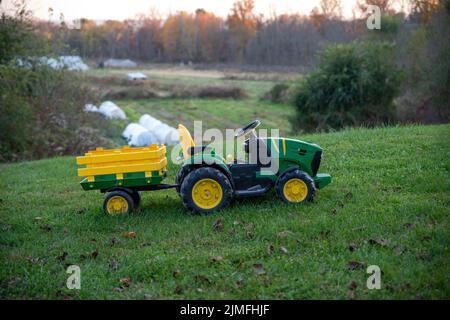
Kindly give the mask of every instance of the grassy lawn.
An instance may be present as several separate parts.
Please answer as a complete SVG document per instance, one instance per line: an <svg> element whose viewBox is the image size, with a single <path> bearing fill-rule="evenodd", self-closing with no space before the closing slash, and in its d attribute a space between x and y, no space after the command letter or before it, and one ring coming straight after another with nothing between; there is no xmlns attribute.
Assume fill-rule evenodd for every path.
<svg viewBox="0 0 450 320"><path fill-rule="evenodd" d="M0 298L91 299L95 298L130 299L190 298L197 299L245 298L303 299L318 298L332 299L425 298L450 298L448 282L450 273L449 256L450 125L347 130L337 133L302 136L298 138L317 143L325 149L321 172L330 172L334 179L329 187L318 191L315 202L304 206L290 206L282 203L273 192L261 198L234 201L230 207L213 215L205 217L190 214L184 209L175 190L143 193L143 202L140 209L131 216L109 217L101 212L102 197L99 193L82 191L76 173L75 158L67 157L5 165L0 165ZM66 267L72 263L81 267L81 291L66 289ZM367 265L377 265L382 269L381 290L367 290ZM169 163L169 182L173 182L177 167ZM209 102L194 101L200 110ZM176 108L176 101L169 101L166 107ZM127 232L135 232L135 237L126 237ZM219 111L212 110L212 115L220 116ZM136 108L147 108L136 103Z"/></svg>

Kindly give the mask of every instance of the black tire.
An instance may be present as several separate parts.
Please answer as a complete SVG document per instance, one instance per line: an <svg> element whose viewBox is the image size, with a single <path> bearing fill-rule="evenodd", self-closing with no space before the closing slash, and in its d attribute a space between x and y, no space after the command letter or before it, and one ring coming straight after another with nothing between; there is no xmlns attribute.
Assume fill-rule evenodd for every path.
<svg viewBox="0 0 450 320"><path fill-rule="evenodd" d="M181 185L184 179L187 175L191 169L191 167L187 165L183 165L178 171L176 175L175 182L178 186L176 188L177 193L180 195Z"/></svg>
<svg viewBox="0 0 450 320"><path fill-rule="evenodd" d="M139 206L141 199L140 193L136 190L133 190L131 194L129 195L132 197L134 204L134 208L137 208Z"/></svg>
<svg viewBox="0 0 450 320"><path fill-rule="evenodd" d="M277 180L275 185L275 189L278 196L280 198L286 203L303 204L310 202L314 199L315 193L315 187L313 179L306 173L297 169L295 170L291 170L281 175ZM306 184L307 192L305 198L301 200L297 201L293 201L292 199L288 199L284 192L284 188L287 182L293 179L298 179L304 182L305 186Z"/></svg>
<svg viewBox="0 0 450 320"><path fill-rule="evenodd" d="M181 186L180 196L184 206L188 209L204 215L220 210L228 205L231 201L233 189L229 180L222 172L216 169L208 167L200 167L190 172L184 179ZM203 208L196 204L193 198L193 189L197 182L204 179L212 179L220 185L222 192L222 197L219 202L211 208Z"/></svg>
<svg viewBox="0 0 450 320"><path fill-rule="evenodd" d="M118 215L131 213L134 209L134 202L132 196L126 192L122 191L114 191L109 193L108 193L104 200L103 209L106 214L111 215ZM113 197L117 197L123 200L123 204L121 208L117 208L113 211L109 210L113 208L107 206L109 202L114 200ZM116 199L120 201L120 200L116 198ZM126 206L125 204L126 201Z"/></svg>

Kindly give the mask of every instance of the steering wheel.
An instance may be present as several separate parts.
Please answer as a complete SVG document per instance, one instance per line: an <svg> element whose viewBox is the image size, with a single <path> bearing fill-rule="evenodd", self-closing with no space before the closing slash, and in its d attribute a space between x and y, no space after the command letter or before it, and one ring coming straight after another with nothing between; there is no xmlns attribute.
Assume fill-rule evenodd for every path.
<svg viewBox="0 0 450 320"><path fill-rule="evenodd" d="M252 131L256 129L261 123L259 120L255 120L244 127L236 130L238 131L235 133L235 137L239 137L244 136L248 134Z"/></svg>

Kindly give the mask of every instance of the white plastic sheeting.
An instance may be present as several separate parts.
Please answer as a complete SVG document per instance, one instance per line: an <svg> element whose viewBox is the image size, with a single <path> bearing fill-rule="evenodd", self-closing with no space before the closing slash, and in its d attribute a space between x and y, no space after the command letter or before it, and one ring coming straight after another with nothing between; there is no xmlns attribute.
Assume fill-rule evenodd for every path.
<svg viewBox="0 0 450 320"><path fill-rule="evenodd" d="M137 67L137 64L135 62L128 59L108 59L103 62L103 66L105 67L120 68L132 68Z"/></svg>
<svg viewBox="0 0 450 320"><path fill-rule="evenodd" d="M129 123L122 134L123 137L127 140L129 145L136 147L147 146L153 144L159 144L159 141L154 134L149 131L144 127L139 124L135 123Z"/></svg>
<svg viewBox="0 0 450 320"><path fill-rule="evenodd" d="M131 123L129 124L128 124L122 134L123 138L127 139L125 140L130 140L133 135L133 134L140 133L143 131L147 131L147 129L139 124L135 123Z"/></svg>
<svg viewBox="0 0 450 320"><path fill-rule="evenodd" d="M127 118L126 115L123 110L112 102L110 101L106 101L101 104L99 108L96 106L92 104L86 104L84 108L85 113L86 112L95 112L100 113L104 116L109 119L120 119L124 120Z"/></svg>
<svg viewBox="0 0 450 320"><path fill-rule="evenodd" d="M147 114L145 114L141 116L139 120L139 124L143 126L148 130L150 131L154 131L155 127L156 127L163 123L159 120Z"/></svg>
<svg viewBox="0 0 450 320"><path fill-rule="evenodd" d="M58 69L57 70L65 68L71 71L85 71L89 69L89 67L82 61L81 57L77 56L61 56L58 58L50 58L43 56L45 57L41 57L37 60L41 63L49 66L54 69Z"/></svg>
<svg viewBox="0 0 450 320"><path fill-rule="evenodd" d="M174 145L179 143L179 137L178 130L145 113L140 119L138 123L129 123L121 135L127 140L129 145L137 147L147 146L153 144L157 144Z"/></svg>
<svg viewBox="0 0 450 320"><path fill-rule="evenodd" d="M111 119L120 119L124 120L127 118L125 112L119 107L112 102L110 101L106 101L101 104L99 108L99 112L103 114L106 118Z"/></svg>
<svg viewBox="0 0 450 320"><path fill-rule="evenodd" d="M86 104L84 108L84 111L87 112L99 112L99 110L95 105L91 104Z"/></svg>
<svg viewBox="0 0 450 320"><path fill-rule="evenodd" d="M159 120L147 114L143 114L140 119L138 123L154 134L162 144L171 145L177 144L179 141L179 137L178 130L163 123Z"/></svg>
<svg viewBox="0 0 450 320"><path fill-rule="evenodd" d="M128 73L127 76L128 80L134 81L137 80L146 80L147 78L148 77L144 74L140 72L134 72L132 73Z"/></svg>
<svg viewBox="0 0 450 320"><path fill-rule="evenodd" d="M80 56L61 56L59 59L64 65L68 70L75 71L87 71L89 68L83 61Z"/></svg>

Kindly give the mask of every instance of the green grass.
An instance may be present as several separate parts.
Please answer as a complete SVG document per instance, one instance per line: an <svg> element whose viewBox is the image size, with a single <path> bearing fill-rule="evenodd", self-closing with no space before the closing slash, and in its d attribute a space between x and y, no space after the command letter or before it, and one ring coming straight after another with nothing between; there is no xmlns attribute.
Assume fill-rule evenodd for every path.
<svg viewBox="0 0 450 320"><path fill-rule="evenodd" d="M288 120L295 115L294 107L280 104L275 104L265 101L249 99L242 100L220 99L149 99L147 100L122 100L117 103L124 109L131 120L136 121L140 119L135 115L141 115L147 113L157 118L174 127L181 123L193 131L193 122L200 119L203 123L203 129L216 128L222 130L228 128L239 128L249 123L255 119L260 119L262 122L262 128L279 128L281 134L288 134L292 132L291 122Z"/></svg>
<svg viewBox="0 0 450 320"><path fill-rule="evenodd" d="M132 215L110 218L101 212L102 197L99 193L82 191L78 183L74 157L0 165L0 298L86 299L203 298L344 299L349 298L348 285L354 281L357 286L353 293L356 299L415 298L450 298L449 281L449 255L450 125L436 126L415 126L373 129L353 129L335 133L303 136L299 138L319 143L325 151L321 172L330 172L334 179L331 185L318 192L315 202L304 206L286 206L272 193L260 198L235 201L227 209L207 217L192 215L185 211L175 191L171 190L143 193L142 207ZM378 265L383 272L380 290L367 290L365 267L352 270L347 266L350 261L360 261L364 266ZM66 267L69 263L81 266L81 291L66 290ZM117 291L121 278L131 278L130 285L121 292ZM173 181L177 168L170 163L168 183ZM253 264L262 264L266 274L257 275ZM223 231L214 230L213 223L222 218ZM126 238L122 234L128 231L136 232L136 238ZM57 260L65 251L68 255L63 261ZM223 260L213 261L215 256L221 256Z"/></svg>

